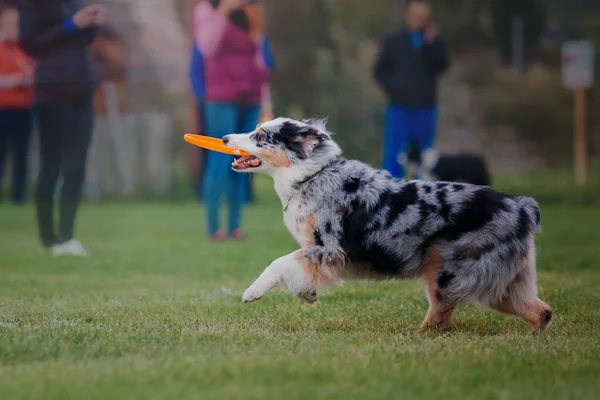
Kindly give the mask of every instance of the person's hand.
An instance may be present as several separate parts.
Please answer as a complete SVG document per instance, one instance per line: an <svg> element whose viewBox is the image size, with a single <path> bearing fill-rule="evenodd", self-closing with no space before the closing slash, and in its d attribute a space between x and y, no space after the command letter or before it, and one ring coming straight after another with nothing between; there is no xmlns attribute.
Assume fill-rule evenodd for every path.
<svg viewBox="0 0 600 400"><path fill-rule="evenodd" d="M93 12L93 25L97 27L102 26L105 24L106 20L106 10L104 6L102 5L95 5L90 7L95 7L95 9Z"/></svg>
<svg viewBox="0 0 600 400"><path fill-rule="evenodd" d="M437 38L439 36L439 32L436 26L432 23L425 28L424 35L424 39L426 43L430 44L434 42Z"/></svg>
<svg viewBox="0 0 600 400"><path fill-rule="evenodd" d="M90 5L76 12L73 16L73 20L75 24L79 29L83 29L95 26L100 26L104 24L105 18L105 10L104 6L100 5Z"/></svg>
<svg viewBox="0 0 600 400"><path fill-rule="evenodd" d="M236 10L248 3L248 0L222 0L218 7L218 11L223 15L229 15L231 12Z"/></svg>
<svg viewBox="0 0 600 400"><path fill-rule="evenodd" d="M2 77L0 80L0 86L7 89L13 89L22 86L24 86L26 82L25 77L21 74L13 74Z"/></svg>

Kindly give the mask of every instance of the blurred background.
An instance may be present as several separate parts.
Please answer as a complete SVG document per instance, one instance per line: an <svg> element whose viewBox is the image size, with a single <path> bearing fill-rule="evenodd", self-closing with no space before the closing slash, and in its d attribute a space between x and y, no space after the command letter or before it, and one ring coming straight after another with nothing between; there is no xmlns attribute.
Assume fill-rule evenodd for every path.
<svg viewBox="0 0 600 400"><path fill-rule="evenodd" d="M186 132L221 136L230 129L254 129L258 120L280 115L299 118L324 118L347 156L381 168L385 150L387 97L373 75L383 43L391 33L402 29L409 0L0 0L0 8L20 5L23 32L18 41L18 22L14 8L0 16L0 399L598 399L600 393L600 84L576 92L565 85L564 62L576 69L570 78L585 78L586 57L565 54L565 43L590 43L600 52L600 0L430 0L434 23L448 50L449 68L440 74L435 147L446 161L440 172L490 170L492 188L511 194L533 196L540 203L543 232L536 239L540 296L555 309L553 326L544 336L529 334L521 321L466 307L457 316L453 329L442 332L418 329L427 304L421 282L347 283L331 291L315 307L304 306L283 287L251 307L242 305L240 294L275 260L299 247L282 222L281 200L276 195L271 178L231 172L231 156L204 152L182 140ZM442 58L424 53L443 41L405 37L403 52L423 63L395 69L395 80L410 88L407 103L432 91L417 78L444 64ZM252 78L243 100L203 97L201 53L222 87L223 77ZM251 27L235 31L241 25L239 8L261 5L270 52ZM197 44L221 31L221 52L244 49L244 64ZM576 181L575 153L586 157L587 180ZM8 118L24 115L36 123L6 130ZM18 52L26 48L37 59L37 79L32 78L33 62ZM19 110L6 107L6 100L28 97ZM94 92L88 49L101 84ZM575 146L575 126L586 135ZM48 97L34 105L33 90ZM95 121L87 160L92 113ZM595 62L596 81L600 79L600 61ZM435 68L420 67L436 57ZM410 57L394 54L398 65Z"/></svg>
<svg viewBox="0 0 600 400"><path fill-rule="evenodd" d="M596 43L600 42L600 3L596 0L433 0L434 19L447 42L452 62L440 85L439 122L435 146L442 152L467 151L484 155L494 177L504 182L517 184L528 177L546 176L550 187L561 181L566 188L573 184L573 93L561 83L561 44L568 39L589 39ZM181 140L185 132L198 132L193 94L190 89L189 70L192 42L192 11L198 0L103 0L107 10L107 25L93 45L96 66L103 83L95 98L96 123L86 181L86 198L95 201L109 198L162 199L182 200L194 197L194 177L199 165L198 154ZM271 80L274 114L298 117L329 117L329 126L347 155L380 166L381 160L386 100L373 78L372 70L382 38L402 25L404 5L403 0L334 0L270 1L265 2L266 29L276 61ZM600 136L599 89L598 85L587 92L587 133L590 176L582 195L594 201L600 192L594 172L600 161ZM29 163L35 172L38 161L35 138ZM539 184L539 178L529 178L532 185ZM17 3L3 0L2 6Z"/></svg>

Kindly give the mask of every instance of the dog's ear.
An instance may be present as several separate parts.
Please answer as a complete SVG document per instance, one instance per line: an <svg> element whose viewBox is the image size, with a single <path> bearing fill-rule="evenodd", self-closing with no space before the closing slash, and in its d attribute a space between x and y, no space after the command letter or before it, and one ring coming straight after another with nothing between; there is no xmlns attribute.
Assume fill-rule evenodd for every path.
<svg viewBox="0 0 600 400"><path fill-rule="evenodd" d="M331 140L331 133L327 129L328 118L324 118L320 119L310 119L302 121L309 126L307 136L314 136L314 138L321 140Z"/></svg>
<svg viewBox="0 0 600 400"><path fill-rule="evenodd" d="M295 141L299 147L302 158L307 158L325 141L331 140L331 139L328 133L310 125L310 126L303 128L295 138L294 142Z"/></svg>
<svg viewBox="0 0 600 400"><path fill-rule="evenodd" d="M423 153L422 159L422 163L425 168L430 169L434 168L437 164L439 160L440 156L438 151L432 148L427 150Z"/></svg>
<svg viewBox="0 0 600 400"><path fill-rule="evenodd" d="M422 156L421 147L417 140L412 140L410 143L408 148L406 152L407 160L413 163L417 164L421 164L422 162Z"/></svg>
<svg viewBox="0 0 600 400"><path fill-rule="evenodd" d="M303 120L302 122L323 132L327 132L327 128L328 118L324 118L320 119L311 119Z"/></svg>

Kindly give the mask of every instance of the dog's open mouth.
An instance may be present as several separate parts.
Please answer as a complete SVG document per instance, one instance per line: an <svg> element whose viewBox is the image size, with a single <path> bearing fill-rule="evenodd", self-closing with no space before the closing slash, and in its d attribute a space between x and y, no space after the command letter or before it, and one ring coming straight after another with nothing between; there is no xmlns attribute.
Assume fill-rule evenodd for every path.
<svg viewBox="0 0 600 400"><path fill-rule="evenodd" d="M255 168L259 167L262 163L260 159L254 156L245 156L247 157L243 157L235 159L232 164L232 168L236 170L242 170L251 168Z"/></svg>

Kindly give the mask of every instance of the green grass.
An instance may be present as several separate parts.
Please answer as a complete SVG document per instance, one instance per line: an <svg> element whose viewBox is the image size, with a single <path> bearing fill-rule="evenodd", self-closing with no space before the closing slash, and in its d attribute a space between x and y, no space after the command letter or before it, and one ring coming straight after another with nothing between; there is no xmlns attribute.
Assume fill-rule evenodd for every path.
<svg viewBox="0 0 600 400"><path fill-rule="evenodd" d="M443 333L418 331L427 308L422 282L351 283L333 290L310 307L280 288L255 304L242 305L240 294L273 259L294 250L296 246L282 224L280 207L268 188L261 191L261 204L247 209L245 221L248 238L244 243L209 244L204 235L203 211L197 204L111 204L83 206L78 233L93 255L88 259L53 258L38 252L32 208L18 209L7 206L0 207L0 399L234 399L350 399L416 398L473 399L596 399L600 390L600 231L600 207L542 204L543 232L538 236L540 296L554 308L554 323L545 335L532 335L522 321L469 307L456 311L453 330Z"/></svg>
<svg viewBox="0 0 600 400"><path fill-rule="evenodd" d="M580 205L584 204L593 205L600 205L600 171L594 168L589 168L587 182L585 186L579 187L574 184L574 175L572 169L558 168L550 171L547 170L542 172L538 171L508 175L494 176L494 186L498 187L505 192L519 194L526 194L534 197L540 202L548 204L565 204Z"/></svg>

